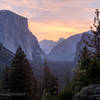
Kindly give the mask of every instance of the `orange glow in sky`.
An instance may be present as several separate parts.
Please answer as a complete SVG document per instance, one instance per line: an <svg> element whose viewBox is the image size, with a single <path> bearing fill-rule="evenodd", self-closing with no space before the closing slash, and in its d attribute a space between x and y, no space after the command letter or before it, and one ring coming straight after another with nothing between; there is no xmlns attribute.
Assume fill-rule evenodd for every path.
<svg viewBox="0 0 100 100"><path fill-rule="evenodd" d="M29 21L29 28L33 34L37 37L39 41L45 39L57 41L58 39L62 37L67 38L72 35L77 34L88 30L85 28L79 27L81 28L76 27L76 29L73 24L72 26L57 22L52 22L54 23L48 22L44 23L38 22L33 22Z"/></svg>
<svg viewBox="0 0 100 100"><path fill-rule="evenodd" d="M62 37L66 38L72 35L76 34L90 30L90 27L92 23L94 16L95 9L100 9L100 0L18 0L0 0L0 10L5 9L10 10L18 14L27 18L28 18L29 22L29 28L32 32L37 38L39 41L44 39L55 40L55 41Z"/></svg>

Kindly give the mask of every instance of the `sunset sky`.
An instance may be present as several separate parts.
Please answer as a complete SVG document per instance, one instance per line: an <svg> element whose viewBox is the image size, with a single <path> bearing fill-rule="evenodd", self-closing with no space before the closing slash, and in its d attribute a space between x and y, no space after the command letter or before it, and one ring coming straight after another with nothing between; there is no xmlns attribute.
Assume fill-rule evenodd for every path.
<svg viewBox="0 0 100 100"><path fill-rule="evenodd" d="M94 12L96 8L100 8L100 0L0 0L0 10L5 9L10 10L23 16L27 17L29 20L29 27L30 29L33 33L38 39L39 41L44 39L55 40L55 41L62 37L66 38L74 34L80 33L89 30L91 25L92 25L93 18L94 16Z"/></svg>

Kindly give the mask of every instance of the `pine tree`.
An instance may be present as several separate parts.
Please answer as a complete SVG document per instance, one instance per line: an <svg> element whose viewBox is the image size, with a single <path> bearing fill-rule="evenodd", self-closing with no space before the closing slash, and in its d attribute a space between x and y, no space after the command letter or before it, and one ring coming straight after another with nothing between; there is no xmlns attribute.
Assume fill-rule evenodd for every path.
<svg viewBox="0 0 100 100"><path fill-rule="evenodd" d="M97 29L94 30L96 31L92 30L93 35L92 40L90 37L89 40L91 41L87 42L89 41L83 41L86 43L87 47L84 47L82 51L81 50L81 54L80 61L78 63L78 67L76 68L75 81L76 85L79 89L79 91L82 87L87 86L91 84L100 84L99 78L100 80L100 74L99 76L100 72L100 24L99 15L99 11L100 10L96 9L96 17L94 18L94 22L93 26ZM88 50L88 48L92 48L92 50Z"/></svg>
<svg viewBox="0 0 100 100"><path fill-rule="evenodd" d="M60 91L58 95L58 99L56 100L72 100L72 99L74 95L74 93L72 89L70 88L72 87L67 87L65 88L61 91Z"/></svg>
<svg viewBox="0 0 100 100"><path fill-rule="evenodd" d="M92 52L93 56L95 56L95 57L99 62L100 60L100 22L99 15L100 13L98 9L96 9L96 13L95 11L96 17L94 17L94 21L92 29L93 36L94 35L92 39L90 39L91 42L90 43L86 41L86 44L90 47L94 49L94 52ZM93 26L95 28L93 31Z"/></svg>
<svg viewBox="0 0 100 100"><path fill-rule="evenodd" d="M54 73L51 73L51 72L47 65L47 61L45 60L44 72L43 79L43 98L47 97L45 96L51 96L49 97L53 96L54 96L54 97L58 95L58 82L57 78L52 74Z"/></svg>
<svg viewBox="0 0 100 100"><path fill-rule="evenodd" d="M78 89L75 91L78 91L83 87L88 85L90 83L88 82L89 80L87 76L89 66L90 68L90 64L92 61L90 58L90 53L86 46L85 46L81 52L81 56L79 62L78 61L78 66L75 70L75 72L74 70L75 74L74 81L75 81L74 85L79 87L74 87Z"/></svg>
<svg viewBox="0 0 100 100"><path fill-rule="evenodd" d="M36 79L33 74L33 72L27 59L26 58L25 54L24 53L21 48L22 47L19 47L15 55L15 56L12 61L10 71L9 79L10 89L10 93L13 94L11 97L12 100L36 100Z"/></svg>
<svg viewBox="0 0 100 100"><path fill-rule="evenodd" d="M9 100L10 98L9 83L9 68L6 64L5 67L2 83L2 88L1 95L2 93L1 98L4 100ZM3 95L6 94L8 95Z"/></svg>
<svg viewBox="0 0 100 100"><path fill-rule="evenodd" d="M7 65L4 72L3 83L3 88L6 93L9 89L9 67Z"/></svg>
<svg viewBox="0 0 100 100"><path fill-rule="evenodd" d="M70 78L70 72L68 71L66 75L66 84L64 88L58 93L58 97L57 100L72 100L72 99L74 95L73 87L72 80Z"/></svg>

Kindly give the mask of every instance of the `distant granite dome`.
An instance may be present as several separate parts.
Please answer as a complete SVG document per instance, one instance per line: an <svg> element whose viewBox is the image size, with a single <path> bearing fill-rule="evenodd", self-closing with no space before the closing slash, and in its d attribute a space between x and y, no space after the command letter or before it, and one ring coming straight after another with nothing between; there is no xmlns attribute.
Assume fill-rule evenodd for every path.
<svg viewBox="0 0 100 100"><path fill-rule="evenodd" d="M51 61L66 61L64 62L69 61L74 61L75 54L77 46L77 43L80 41L81 37L82 34L78 34L73 36L72 36L66 39L62 42L54 47L51 51L47 56L48 60Z"/></svg>
<svg viewBox="0 0 100 100"><path fill-rule="evenodd" d="M28 22L27 18L23 17L12 12L7 10L0 10L0 42L8 49L14 53L15 53L18 47L21 46L27 56L28 59L31 60L36 61L40 61L44 56L44 54L39 46L38 42L35 36L29 31L28 26Z"/></svg>
<svg viewBox="0 0 100 100"><path fill-rule="evenodd" d="M74 35L70 37L67 39L66 39L62 42L54 47L51 51L47 56L48 60L51 61L78 61L75 59L78 59L80 51L84 46L83 43L83 36L85 40L88 39L88 35L89 37L92 32L90 31L88 31L83 33L75 35Z"/></svg>

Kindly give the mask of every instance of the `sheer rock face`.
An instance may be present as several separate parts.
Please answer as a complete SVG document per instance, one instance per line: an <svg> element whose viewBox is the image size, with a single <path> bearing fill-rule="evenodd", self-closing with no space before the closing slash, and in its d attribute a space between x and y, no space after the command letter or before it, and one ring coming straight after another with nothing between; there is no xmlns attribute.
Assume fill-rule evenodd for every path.
<svg viewBox="0 0 100 100"><path fill-rule="evenodd" d="M38 42L34 35L29 31L28 27L28 23L27 19L14 13L10 11L5 10L1 10L0 13L0 42L8 49L14 53L15 53L19 45L20 46L21 46L27 56L28 59L31 60L35 61L36 60L41 60L39 59L43 58L44 55L42 51L39 46Z"/></svg>
<svg viewBox="0 0 100 100"><path fill-rule="evenodd" d="M92 85L91 85L82 89L79 93L74 96L73 100L100 100L100 85L96 84Z"/></svg>

